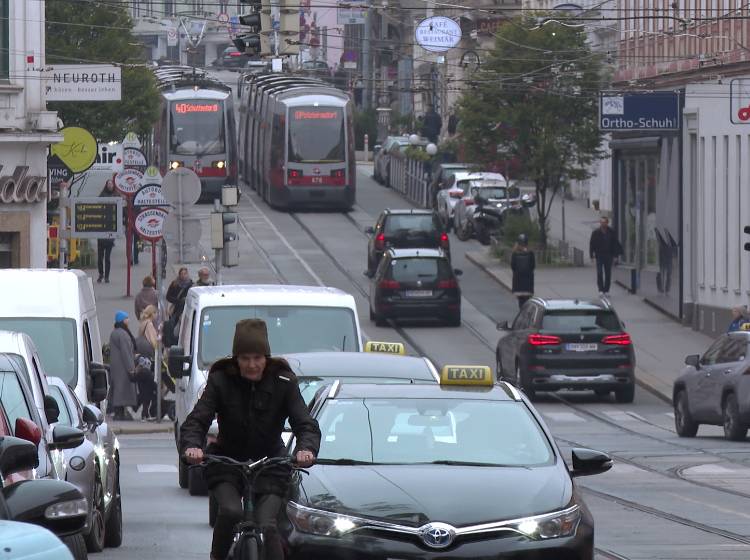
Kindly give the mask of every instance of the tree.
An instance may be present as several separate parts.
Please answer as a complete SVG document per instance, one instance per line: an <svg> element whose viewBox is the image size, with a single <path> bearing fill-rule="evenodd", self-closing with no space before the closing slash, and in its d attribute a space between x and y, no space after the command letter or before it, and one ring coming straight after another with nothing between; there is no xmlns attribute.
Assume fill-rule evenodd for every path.
<svg viewBox="0 0 750 560"><path fill-rule="evenodd" d="M159 97L154 76L148 67L140 45L132 33L132 23L127 10L127 2L121 5L111 2L82 2L74 0L56 0L46 3L46 43L47 47L46 58L48 64L105 63L122 65L122 100L118 102L52 102L48 104L50 110L57 111L65 126L78 126L88 129L96 137L103 141L120 140L131 130L142 136L146 135L151 129L158 116Z"/></svg>
<svg viewBox="0 0 750 560"><path fill-rule="evenodd" d="M601 148L602 136L598 126L598 93L606 81L602 57L589 48L584 30L550 20L539 26L539 18L526 16L506 23L498 31L495 46L484 65L473 75L469 88L459 101L460 133L469 159L486 164L495 163L498 159L515 160L519 163L521 176L534 182L537 196L537 216L542 233L542 244L547 243L547 222L553 200L570 180L580 180L590 177L590 163L605 156Z"/></svg>

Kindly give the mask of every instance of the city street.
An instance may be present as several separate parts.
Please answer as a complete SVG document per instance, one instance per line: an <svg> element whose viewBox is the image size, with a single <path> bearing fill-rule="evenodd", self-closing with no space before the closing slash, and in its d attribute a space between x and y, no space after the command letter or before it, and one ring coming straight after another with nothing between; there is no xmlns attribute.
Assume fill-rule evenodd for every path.
<svg viewBox="0 0 750 560"><path fill-rule="evenodd" d="M571 446L585 446L613 453L616 465L610 473L578 481L596 522L596 545L599 558L660 559L742 559L750 555L750 535L747 531L750 501L749 444L724 441L720 427L702 427L696 440L679 439L674 432L671 405L638 386L634 404L622 405L587 394L564 393L541 398L538 405L566 454ZM372 223L383 208L407 206L399 195L373 182L369 165L359 165L357 205L352 213L282 213L270 209L253 193L245 191L239 207L241 218L241 266L223 271L224 283L260 282L332 285L355 295L363 330L369 339L405 342L410 353L429 356L436 364L494 364L494 348L498 338L495 322L514 317L517 301L492 278L465 258L465 252L482 250L476 241L462 242L450 237L455 267L463 269L463 326L457 329L416 322L378 329L368 319L368 279L364 276L366 236L361 230ZM121 435L125 537L123 546L91 557L112 558L207 558L211 535L207 522L207 498L191 497L177 486L176 456L172 434ZM208 218L210 206L195 206L195 215ZM581 297L593 296L594 284L581 287ZM613 299L627 304L627 294L613 293ZM202 246L209 246L209 233L204 226ZM487 427L487 437L501 427ZM672 364L679 371L681 362Z"/></svg>

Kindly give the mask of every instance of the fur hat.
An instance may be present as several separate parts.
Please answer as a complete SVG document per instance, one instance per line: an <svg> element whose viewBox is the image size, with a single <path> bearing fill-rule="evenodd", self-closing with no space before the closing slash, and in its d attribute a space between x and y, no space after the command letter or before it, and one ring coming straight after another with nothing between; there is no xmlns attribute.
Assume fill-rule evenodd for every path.
<svg viewBox="0 0 750 560"><path fill-rule="evenodd" d="M266 324L263 320L257 319L247 319L239 321L236 325L232 349L232 355L236 357L238 354L249 353L261 354L265 356L270 356L270 344L269 344Z"/></svg>

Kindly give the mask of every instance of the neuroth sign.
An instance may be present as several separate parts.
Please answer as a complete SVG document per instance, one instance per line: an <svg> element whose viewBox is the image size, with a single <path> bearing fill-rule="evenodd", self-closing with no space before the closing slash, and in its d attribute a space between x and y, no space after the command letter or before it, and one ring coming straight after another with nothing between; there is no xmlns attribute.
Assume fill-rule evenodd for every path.
<svg viewBox="0 0 750 560"><path fill-rule="evenodd" d="M456 46L461 40L462 35L460 25L451 19L443 16L432 16L421 21L415 30L415 41L424 49L431 52L444 52Z"/></svg>

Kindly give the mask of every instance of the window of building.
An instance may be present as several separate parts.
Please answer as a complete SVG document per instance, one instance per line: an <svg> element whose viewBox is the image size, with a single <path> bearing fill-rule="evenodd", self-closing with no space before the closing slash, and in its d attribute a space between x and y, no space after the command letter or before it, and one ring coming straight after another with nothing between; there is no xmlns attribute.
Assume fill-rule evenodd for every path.
<svg viewBox="0 0 750 560"><path fill-rule="evenodd" d="M0 232L0 268L20 268L20 234L15 232Z"/></svg>
<svg viewBox="0 0 750 560"><path fill-rule="evenodd" d="M0 0L0 79L5 79L9 78L9 52L10 47L9 32L9 4L10 0Z"/></svg>

